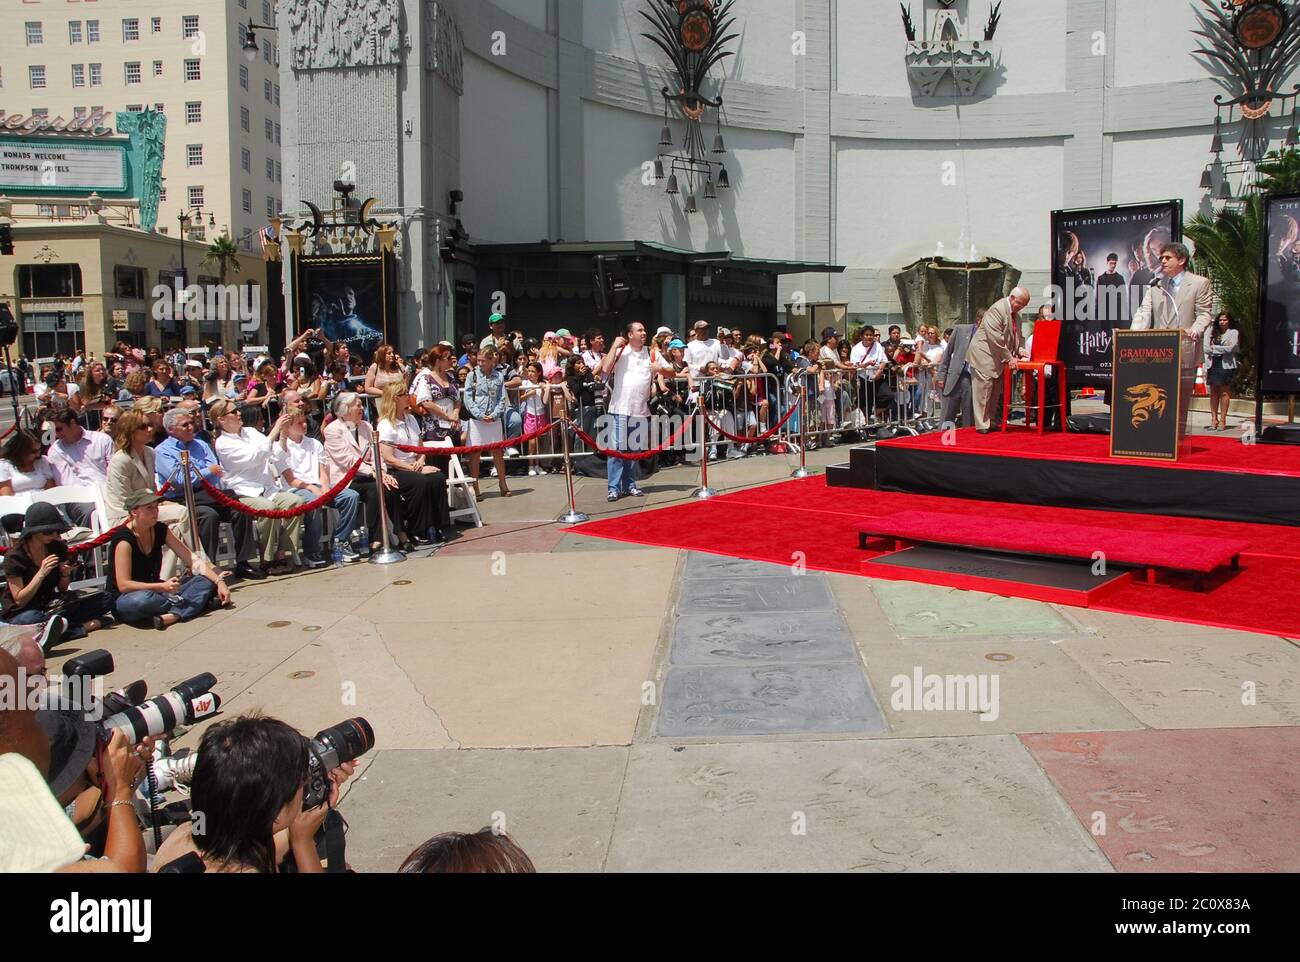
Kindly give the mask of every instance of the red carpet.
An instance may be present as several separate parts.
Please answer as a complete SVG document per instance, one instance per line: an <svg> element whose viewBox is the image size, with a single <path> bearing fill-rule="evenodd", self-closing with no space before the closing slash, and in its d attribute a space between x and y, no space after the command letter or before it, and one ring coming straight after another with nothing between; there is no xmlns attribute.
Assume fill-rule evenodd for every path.
<svg viewBox="0 0 1300 962"><path fill-rule="evenodd" d="M568 530L618 541L706 552L787 565L801 560L810 569L858 575L861 562L872 555L857 548L856 521L908 510L970 512L999 517L1084 525L1119 532L1166 533L1237 540L1250 543L1240 570L1199 594L1175 579L1168 584L1127 586L1114 591L1096 608L1119 613L1300 638L1300 592L1293 590L1300 576L1300 530L1294 527L996 503L830 487L820 477L769 485L716 498L595 521Z"/></svg>
<svg viewBox="0 0 1300 962"><path fill-rule="evenodd" d="M945 432L936 432L878 442L881 447L905 447L964 454L999 455L1033 459L1078 461L1151 467L1154 462L1135 459L1109 457L1109 436L1051 432L1040 436L1034 431L1013 427L1008 431L979 435L973 428L956 431L956 443L944 445ZM1174 469L1215 471L1300 477L1300 448L1292 445L1260 444L1244 445L1237 437L1198 436L1189 438L1190 451L1176 462L1158 462L1158 466Z"/></svg>

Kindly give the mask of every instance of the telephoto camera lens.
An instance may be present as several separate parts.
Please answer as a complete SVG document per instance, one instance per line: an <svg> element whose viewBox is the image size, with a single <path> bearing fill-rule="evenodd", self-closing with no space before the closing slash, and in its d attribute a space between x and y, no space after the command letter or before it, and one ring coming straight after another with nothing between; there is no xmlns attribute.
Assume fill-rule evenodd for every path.
<svg viewBox="0 0 1300 962"><path fill-rule="evenodd" d="M134 745L148 736L157 736L172 732L179 724L187 725L216 713L220 706L220 697L209 690L216 684L215 675L204 673L176 685L171 690L149 699L136 707L129 708L105 719L101 724L105 735L110 737L113 729L121 728Z"/></svg>
<svg viewBox="0 0 1300 962"><path fill-rule="evenodd" d="M342 764L356 759L373 747L375 739L373 729L366 719L356 716L324 730L308 741L308 769L303 795L303 810L316 807L328 799L330 792L329 772Z"/></svg>

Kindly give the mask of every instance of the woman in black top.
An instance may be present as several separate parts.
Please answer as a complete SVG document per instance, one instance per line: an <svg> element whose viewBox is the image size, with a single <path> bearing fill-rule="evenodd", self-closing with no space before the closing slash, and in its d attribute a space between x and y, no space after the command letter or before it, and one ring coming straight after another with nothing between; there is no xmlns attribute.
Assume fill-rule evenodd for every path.
<svg viewBox="0 0 1300 962"><path fill-rule="evenodd" d="M96 592L84 597L68 597L67 592L72 570L67 547L60 535L70 529L55 506L46 503L35 503L27 509L18 542L5 554L3 568L8 588L7 596L0 612L0 621L12 624L38 624L57 614L67 618L70 628L68 638L76 638L102 627L110 606L106 593Z"/></svg>
<svg viewBox="0 0 1300 962"><path fill-rule="evenodd" d="M149 491L136 491L126 497L125 504L129 517L125 525L117 530L110 544L107 585L116 615L127 623L152 623L155 628L162 630L176 623L190 620L211 607L228 604L231 597L221 573L209 563L203 563L202 571L183 578L177 575L165 580L161 576L162 552L164 545L172 550L187 569L196 570L191 552L158 518L161 497Z"/></svg>

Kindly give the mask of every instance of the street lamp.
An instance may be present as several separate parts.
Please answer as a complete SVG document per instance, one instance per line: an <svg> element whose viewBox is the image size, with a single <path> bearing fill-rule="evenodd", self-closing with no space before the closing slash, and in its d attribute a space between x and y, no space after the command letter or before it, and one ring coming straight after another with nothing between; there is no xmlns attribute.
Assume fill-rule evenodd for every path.
<svg viewBox="0 0 1300 962"><path fill-rule="evenodd" d="M193 221L201 221L205 213L208 218L208 228L215 228L215 217L213 213L194 206L188 211L183 209L178 213L180 256L179 283L177 287L177 299L176 316L183 316L181 292L189 285L185 267L185 261L184 244L186 239L187 225Z"/></svg>

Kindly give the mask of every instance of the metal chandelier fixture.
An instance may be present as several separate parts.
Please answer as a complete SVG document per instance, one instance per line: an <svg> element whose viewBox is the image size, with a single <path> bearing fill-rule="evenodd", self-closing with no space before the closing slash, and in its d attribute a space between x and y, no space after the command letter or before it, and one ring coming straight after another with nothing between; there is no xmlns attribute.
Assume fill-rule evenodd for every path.
<svg viewBox="0 0 1300 962"><path fill-rule="evenodd" d="M650 11L639 11L655 30L642 34L667 54L679 89L674 93L667 85L660 90L664 105L664 118L654 170L656 181L667 180L665 194L672 195L685 194L683 210L688 214L698 211L696 189L702 184L704 200L716 200L717 190L730 188L729 175L723 161L710 159L710 154L719 157L727 152L721 131L722 96L711 99L701 91L711 67L735 53L725 47L739 35L727 33L736 19L730 14L735 0L649 0ZM688 125L680 149L676 150L669 112L675 106ZM701 124L707 109L716 111L716 129L711 148L707 147Z"/></svg>
<svg viewBox="0 0 1300 962"><path fill-rule="evenodd" d="M1202 28L1193 32L1205 41L1195 52L1219 67L1220 79L1230 96L1216 95L1215 130L1209 150L1215 158L1204 168L1200 188L1214 192L1215 199L1224 202L1241 201L1255 188L1256 167L1268 151L1272 126L1288 122L1282 144L1288 148L1300 145L1297 129L1297 99L1300 95L1300 84L1285 92L1279 88L1295 67L1300 50L1300 10L1292 0L1200 0L1205 8L1196 12ZM1240 124L1238 159L1223 161L1225 112L1227 125ZM1234 193L1232 179L1239 178L1240 188Z"/></svg>

